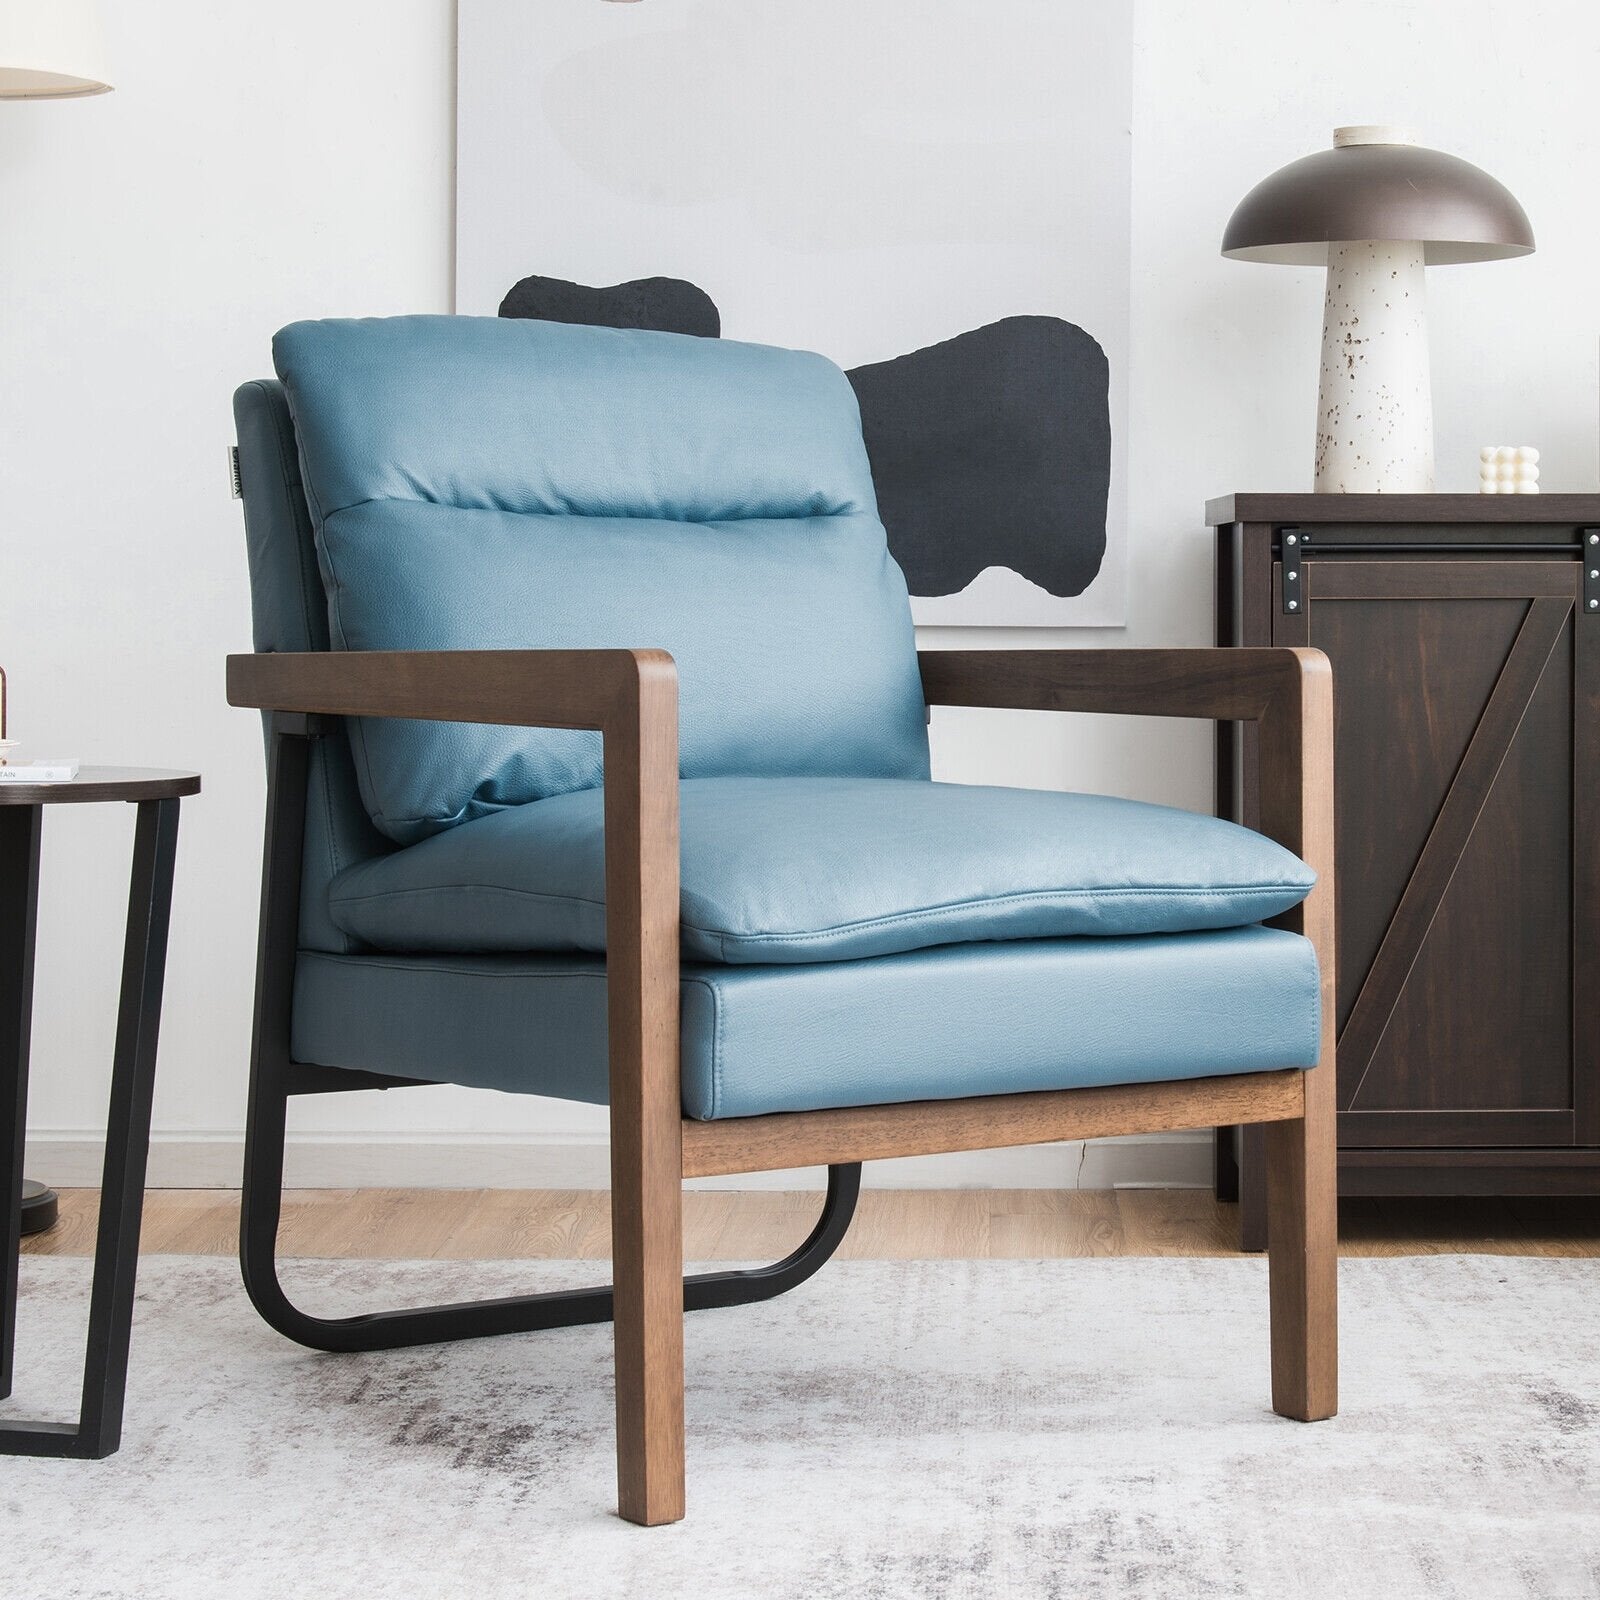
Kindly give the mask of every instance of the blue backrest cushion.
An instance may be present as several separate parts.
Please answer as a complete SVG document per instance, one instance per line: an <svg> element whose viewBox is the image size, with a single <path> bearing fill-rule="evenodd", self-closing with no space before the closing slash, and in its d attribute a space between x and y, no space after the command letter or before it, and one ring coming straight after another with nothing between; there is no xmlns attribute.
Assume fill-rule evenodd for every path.
<svg viewBox="0 0 1600 1600"><path fill-rule="evenodd" d="M241 385L234 397L241 487L249 560L254 648L259 651L315 651L329 649L327 603L302 486L291 417L280 383L260 380ZM302 858L299 940L301 948L346 954L359 944L331 921L328 902L328 885L343 869L395 848L374 830L361 798L344 729L336 720L327 720L308 752L307 801Z"/></svg>
<svg viewBox="0 0 1600 1600"><path fill-rule="evenodd" d="M772 775L928 776L926 726L905 585L879 521L853 393L840 370L816 354L662 333L500 319L425 317L294 323L274 339L274 359L290 400L335 649L659 647L676 657L680 680L680 767L685 776ZM403 844L481 815L601 782L599 734L367 719L350 725L361 796L376 826Z"/></svg>

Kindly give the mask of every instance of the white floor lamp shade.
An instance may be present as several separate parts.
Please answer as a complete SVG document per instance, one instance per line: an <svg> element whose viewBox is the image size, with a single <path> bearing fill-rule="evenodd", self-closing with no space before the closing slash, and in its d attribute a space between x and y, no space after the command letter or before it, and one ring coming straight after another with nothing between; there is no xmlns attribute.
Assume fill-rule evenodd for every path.
<svg viewBox="0 0 1600 1600"><path fill-rule="evenodd" d="M79 97L104 93L111 89L98 7L93 0L0 0L0 99L42 99Z"/></svg>
<svg viewBox="0 0 1600 1600"><path fill-rule="evenodd" d="M1327 267L1314 484L1318 493L1429 492L1433 489L1433 425L1424 282L1425 266L1526 255L1535 247L1528 219L1512 195L1488 174L1460 159L1416 145L1407 131L1378 125L1335 129L1334 148L1296 161L1258 184L1237 207L1224 234L1223 255L1242 260Z"/></svg>

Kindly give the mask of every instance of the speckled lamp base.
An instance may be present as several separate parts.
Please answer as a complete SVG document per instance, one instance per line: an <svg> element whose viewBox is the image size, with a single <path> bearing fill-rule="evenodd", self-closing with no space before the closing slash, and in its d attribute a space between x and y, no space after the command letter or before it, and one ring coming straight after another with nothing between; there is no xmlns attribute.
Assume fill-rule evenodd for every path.
<svg viewBox="0 0 1600 1600"><path fill-rule="evenodd" d="M1433 491L1433 425L1424 279L1424 253L1422 243L1379 241L1329 245L1314 484L1318 493L1424 493Z"/></svg>

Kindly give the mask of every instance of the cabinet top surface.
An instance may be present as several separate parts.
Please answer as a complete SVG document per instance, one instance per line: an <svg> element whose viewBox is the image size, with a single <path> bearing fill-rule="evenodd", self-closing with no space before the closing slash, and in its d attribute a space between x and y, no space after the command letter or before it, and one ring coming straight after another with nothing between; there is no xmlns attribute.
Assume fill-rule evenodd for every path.
<svg viewBox="0 0 1600 1600"><path fill-rule="evenodd" d="M1600 494L1489 495L1485 494L1363 494L1237 493L1208 500L1205 520L1212 526L1243 522L1362 523L1468 523L1489 524L1600 523Z"/></svg>

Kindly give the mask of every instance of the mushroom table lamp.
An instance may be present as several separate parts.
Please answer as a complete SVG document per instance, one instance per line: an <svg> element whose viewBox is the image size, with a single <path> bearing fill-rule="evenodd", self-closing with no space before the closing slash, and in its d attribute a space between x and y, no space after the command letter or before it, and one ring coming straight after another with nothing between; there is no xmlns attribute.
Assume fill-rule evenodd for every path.
<svg viewBox="0 0 1600 1600"><path fill-rule="evenodd" d="M1333 147L1291 163L1259 183L1239 204L1226 226L1221 253L1237 260L1327 267L1314 484L1317 493L1433 491L1433 425L1424 282L1425 266L1528 255L1535 247L1528 219L1515 198L1493 177L1461 159L1417 145L1408 131L1383 125L1336 128Z"/></svg>

